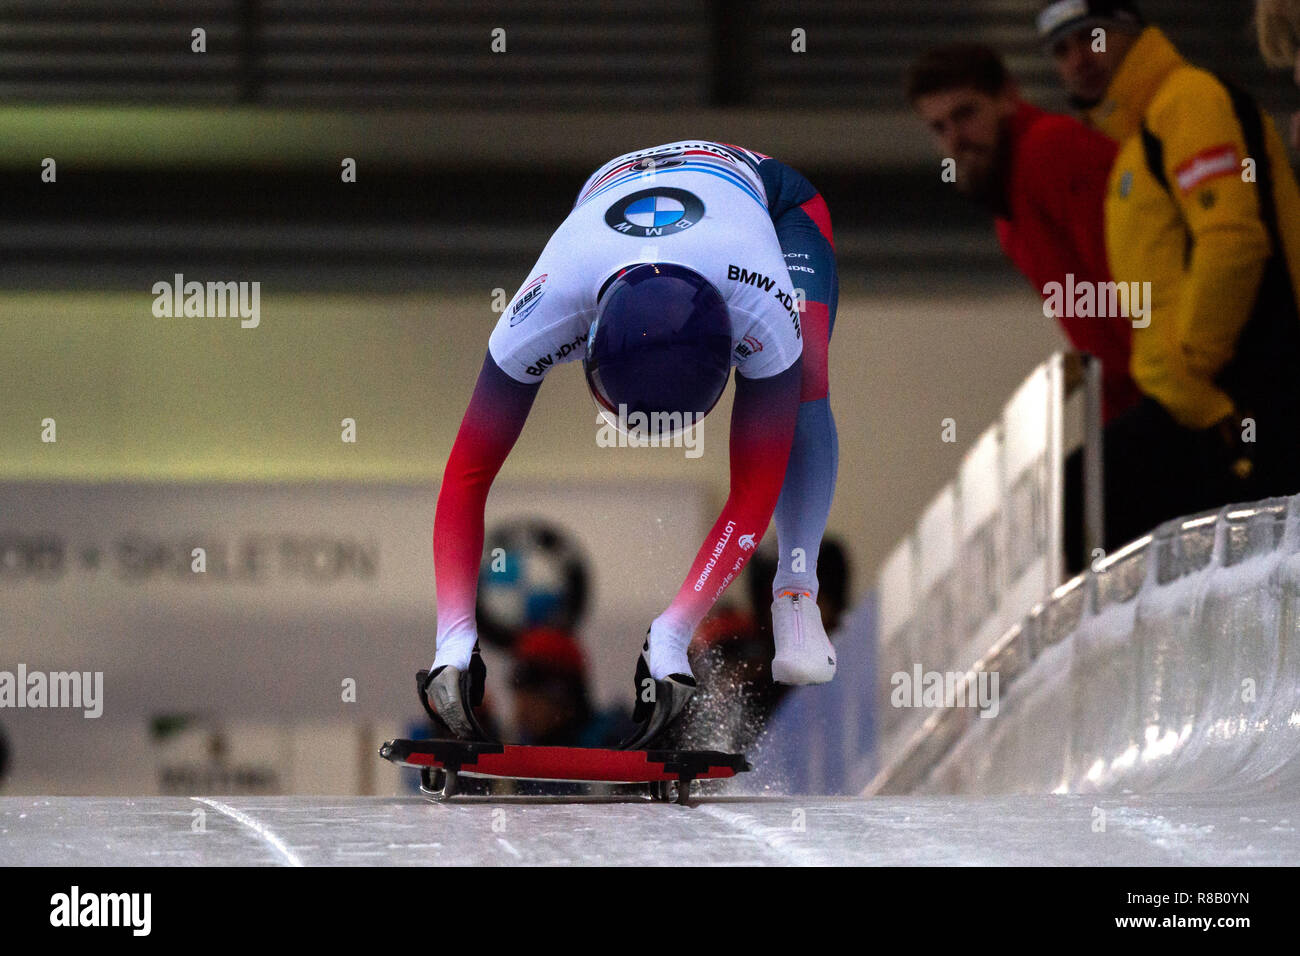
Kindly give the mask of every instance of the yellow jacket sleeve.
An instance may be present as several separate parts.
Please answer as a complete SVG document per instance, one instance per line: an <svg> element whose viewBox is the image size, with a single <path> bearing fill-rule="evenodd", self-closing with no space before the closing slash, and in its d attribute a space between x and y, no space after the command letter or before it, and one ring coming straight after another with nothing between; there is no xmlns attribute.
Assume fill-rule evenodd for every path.
<svg viewBox="0 0 1300 956"><path fill-rule="evenodd" d="M1244 175L1247 154L1243 133L1226 88L1208 72L1190 67L1177 70L1152 103L1147 126L1162 144L1164 170L1169 191L1180 212L1190 240L1186 269L1175 298L1173 331L1188 373L1212 388L1212 379L1232 356L1239 335L1253 309L1271 247L1268 233L1261 219L1257 184ZM1189 423L1202 428L1213 421Z"/></svg>

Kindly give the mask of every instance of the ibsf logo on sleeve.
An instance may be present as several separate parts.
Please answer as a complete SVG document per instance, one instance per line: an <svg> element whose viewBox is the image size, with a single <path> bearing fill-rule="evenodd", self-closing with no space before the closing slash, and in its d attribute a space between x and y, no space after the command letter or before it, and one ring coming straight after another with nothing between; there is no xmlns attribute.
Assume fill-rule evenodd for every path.
<svg viewBox="0 0 1300 956"><path fill-rule="evenodd" d="M544 284L547 278L547 274L542 274L530 282L519 292L511 309L511 316L509 322L509 327L513 328L525 319L535 308L541 299L544 289Z"/></svg>
<svg viewBox="0 0 1300 956"><path fill-rule="evenodd" d="M674 188L658 187L636 192L621 198L608 208L605 217L606 225L622 234L640 238L665 236L688 229L702 219L706 208L700 199L688 191Z"/></svg>

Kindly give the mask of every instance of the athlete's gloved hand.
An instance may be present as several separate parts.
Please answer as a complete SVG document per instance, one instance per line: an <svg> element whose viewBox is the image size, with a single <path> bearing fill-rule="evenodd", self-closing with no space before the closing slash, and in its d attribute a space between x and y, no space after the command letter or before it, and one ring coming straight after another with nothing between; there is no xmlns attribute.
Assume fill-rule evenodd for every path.
<svg viewBox="0 0 1300 956"><path fill-rule="evenodd" d="M647 650L646 655L651 675L656 679L663 679L672 674L692 675L687 652L694 630L675 620L666 612L657 617L651 624L646 640Z"/></svg>
<svg viewBox="0 0 1300 956"><path fill-rule="evenodd" d="M697 688L696 682L685 659L684 648L680 668L674 660L680 629L674 628L661 615L661 619L656 619L661 639L652 643L653 624L649 631L638 658L634 678L635 694L633 716L637 729L619 744L620 749L640 749L662 740L663 735L682 713ZM655 671L661 676L652 677L651 652L652 645L660 648L659 667L674 668L668 672Z"/></svg>

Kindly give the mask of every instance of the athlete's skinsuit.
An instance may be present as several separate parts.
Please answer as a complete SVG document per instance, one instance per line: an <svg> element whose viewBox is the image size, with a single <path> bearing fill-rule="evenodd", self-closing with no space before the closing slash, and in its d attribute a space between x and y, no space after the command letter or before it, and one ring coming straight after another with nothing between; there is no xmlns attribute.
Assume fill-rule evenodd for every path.
<svg viewBox="0 0 1300 956"><path fill-rule="evenodd" d="M828 212L820 196L799 173L763 155L715 142L687 141L629 153L605 164L583 186L575 205L500 318L445 470L435 516L434 545L437 609L437 665L466 667L476 639L475 594L484 538L484 510L489 487L520 433L543 377L551 367L582 358L601 292L622 269L643 261L675 262L699 272L721 292L732 320L732 362L737 371L730 437L730 495L671 605L653 624L656 631L673 633L682 646L724 589L739 573L776 513L782 559L775 586L816 592L816 558L834 487L837 450L827 391L826 356L838 294Z"/></svg>

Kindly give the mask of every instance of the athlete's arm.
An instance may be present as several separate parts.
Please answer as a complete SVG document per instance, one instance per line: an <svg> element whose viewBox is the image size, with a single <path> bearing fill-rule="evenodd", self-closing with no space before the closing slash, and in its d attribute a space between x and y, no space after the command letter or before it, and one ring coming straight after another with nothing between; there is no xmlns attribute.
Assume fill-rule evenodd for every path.
<svg viewBox="0 0 1300 956"><path fill-rule="evenodd" d="M433 542L437 612L437 647L439 658L467 660L477 638L475 611L477 580L484 541L485 503L492 483L523 428L541 383L521 383L504 372L488 353L484 361L444 471L436 509Z"/></svg>
<svg viewBox="0 0 1300 956"><path fill-rule="evenodd" d="M681 588L666 611L652 624L652 636L659 632L683 649L700 622L728 585L735 580L763 536L771 520L785 476L800 403L802 357L782 373L756 381L737 374L730 433L730 492L721 514L700 549Z"/></svg>

